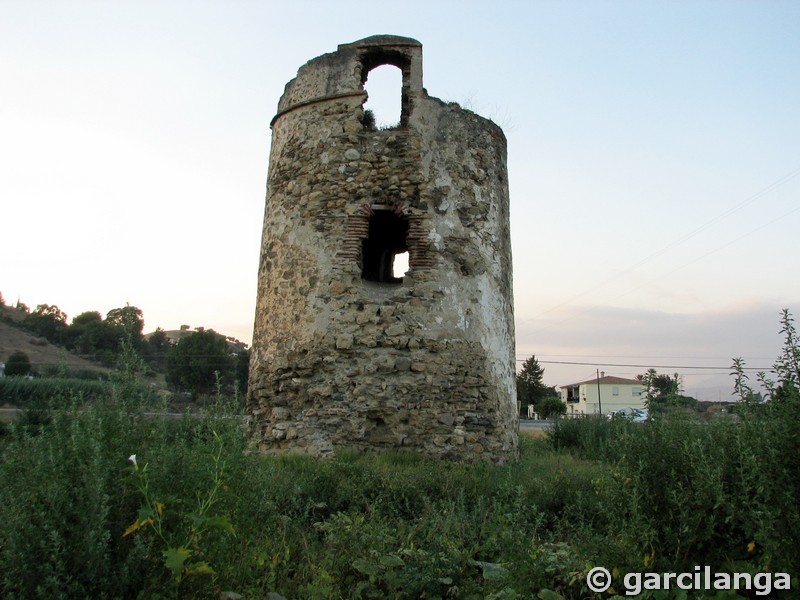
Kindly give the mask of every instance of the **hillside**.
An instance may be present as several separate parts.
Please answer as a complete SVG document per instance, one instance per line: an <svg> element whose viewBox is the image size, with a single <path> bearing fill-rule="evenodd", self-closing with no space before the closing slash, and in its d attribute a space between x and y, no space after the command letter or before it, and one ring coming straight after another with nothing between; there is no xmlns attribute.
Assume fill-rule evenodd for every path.
<svg viewBox="0 0 800 600"><path fill-rule="evenodd" d="M80 357L65 349L50 343L45 339L20 328L26 314L10 306L0 306L0 362L6 362L10 354L16 351L23 351L29 358L34 370L40 370L46 366L63 365L70 369L83 369L109 372L108 368L89 360ZM186 326L178 330L165 330L166 337L173 346L184 337L195 332ZM226 339L231 353L237 353L247 350L248 345L230 336L218 334ZM144 339L148 339L153 333L144 334Z"/></svg>
<svg viewBox="0 0 800 600"><path fill-rule="evenodd" d="M0 307L0 362L5 362L14 351L22 351L29 357L34 370L40 370L47 365L64 365L70 369L83 369L107 372L108 369L91 361L81 358L62 348L54 345L41 338L21 329L16 325L24 319L24 314L11 307Z"/></svg>

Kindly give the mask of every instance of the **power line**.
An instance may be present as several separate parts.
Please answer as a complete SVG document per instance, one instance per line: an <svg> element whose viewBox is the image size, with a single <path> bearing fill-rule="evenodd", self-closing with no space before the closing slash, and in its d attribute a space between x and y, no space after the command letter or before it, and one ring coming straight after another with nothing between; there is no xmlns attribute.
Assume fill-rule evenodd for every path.
<svg viewBox="0 0 800 600"><path fill-rule="evenodd" d="M800 166L785 175L779 178L738 204L724 211L683 236L647 256L619 273L622 276L632 272L646 263L689 240L718 222L723 220L800 175ZM750 235L767 227L797 211L800 207L796 207L788 212L702 255L672 270L667 274L671 274ZM571 295L570 299L547 309L532 317L526 318L525 321L532 321L572 303L577 299L585 296L609 284L609 280L605 280L581 293ZM654 279L629 289L618 297L625 295L646 285L650 285L659 279ZM582 313L589 312L600 306L598 304L580 311ZM573 317L568 317L540 330L550 328Z"/></svg>
<svg viewBox="0 0 800 600"><path fill-rule="evenodd" d="M647 369L653 368L658 369L693 370L707 370L726 371L729 375L731 366L719 366L703 365L699 366L679 365L664 365L642 364L618 363L596 362L564 361L549 361L536 359L541 364L568 365L576 366L615 367ZM758 372L763 371L770 372L774 369L771 367L766 368L760 367L744 367L744 370L749 371ZM516 359L516 362L524 362L528 359Z"/></svg>
<svg viewBox="0 0 800 600"><path fill-rule="evenodd" d="M745 233L734 239L703 254L685 263L665 274L670 275L683 268L701 260L706 257L719 251L761 230L766 228L780 220L800 210L800 205L774 219ZM653 283L655 280L651 280L640 285L639 287Z"/></svg>

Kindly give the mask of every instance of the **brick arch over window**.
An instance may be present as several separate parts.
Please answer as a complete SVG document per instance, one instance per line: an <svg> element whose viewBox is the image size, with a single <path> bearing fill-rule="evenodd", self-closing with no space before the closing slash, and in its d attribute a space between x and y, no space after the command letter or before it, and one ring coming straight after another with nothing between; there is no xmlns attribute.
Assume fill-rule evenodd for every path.
<svg viewBox="0 0 800 600"><path fill-rule="evenodd" d="M409 225L407 218L403 215L391 210L384 209L373 211L369 218L368 225L368 236L362 240L362 279L379 283L397 283L402 282L402 277L394 277L394 260L397 255L408 251L407 240Z"/></svg>
<svg viewBox="0 0 800 600"><path fill-rule="evenodd" d="M428 251L429 241L420 217L409 215L407 208L388 205L364 205L358 213L348 215L347 233L341 250L336 257L340 260L356 263L362 268L362 279L384 283L397 283L403 280L391 278L391 262L386 257L387 252L393 256L408 251L409 271L419 271L431 269L434 265L434 260ZM383 241L373 245L369 242L371 233L375 236L386 236ZM376 268L389 276L383 280L378 276L372 275ZM389 231L381 230L381 226L388 227ZM386 217L387 211L394 219ZM377 212L385 215L376 217ZM403 237L405 242L398 242Z"/></svg>

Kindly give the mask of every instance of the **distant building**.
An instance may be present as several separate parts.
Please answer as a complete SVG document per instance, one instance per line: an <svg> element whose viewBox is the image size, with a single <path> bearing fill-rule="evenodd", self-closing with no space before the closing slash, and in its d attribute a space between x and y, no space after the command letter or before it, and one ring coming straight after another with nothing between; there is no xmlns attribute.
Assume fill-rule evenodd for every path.
<svg viewBox="0 0 800 600"><path fill-rule="evenodd" d="M635 408L644 408L644 402L643 387L641 381L606 375L602 372L600 377L559 387L561 398L567 405L567 416L576 416L601 414L607 414L613 411L628 407Z"/></svg>

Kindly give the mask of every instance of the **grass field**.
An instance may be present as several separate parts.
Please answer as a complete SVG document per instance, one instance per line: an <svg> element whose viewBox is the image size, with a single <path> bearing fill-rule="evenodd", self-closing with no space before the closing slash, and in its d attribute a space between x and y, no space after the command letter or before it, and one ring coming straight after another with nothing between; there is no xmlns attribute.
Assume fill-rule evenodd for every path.
<svg viewBox="0 0 800 600"><path fill-rule="evenodd" d="M81 409L60 397L57 410L33 409L12 425L0 425L0 595L4 598L217 598L225 590L249 598L267 598L271 592L292 598L608 598L611 594L594 594L586 587L586 574L593 566L606 566L614 575L614 589L620 592L624 574L639 571L691 571L696 564L727 572L788 572L796 578L800 557L800 469L795 452L800 433L796 413L766 406L736 419L697 420L679 414L645 425L606 420L562 421L549 435L521 435L519 463L503 466L441 462L398 451L372 455L341 454L334 460L320 461L300 456L266 457L248 452L239 419L228 418L234 409L220 400L201 417L173 420L147 418L134 393L116 392ZM678 592L643 592L642 598L682 598ZM690 597L749 597L715 593Z"/></svg>

